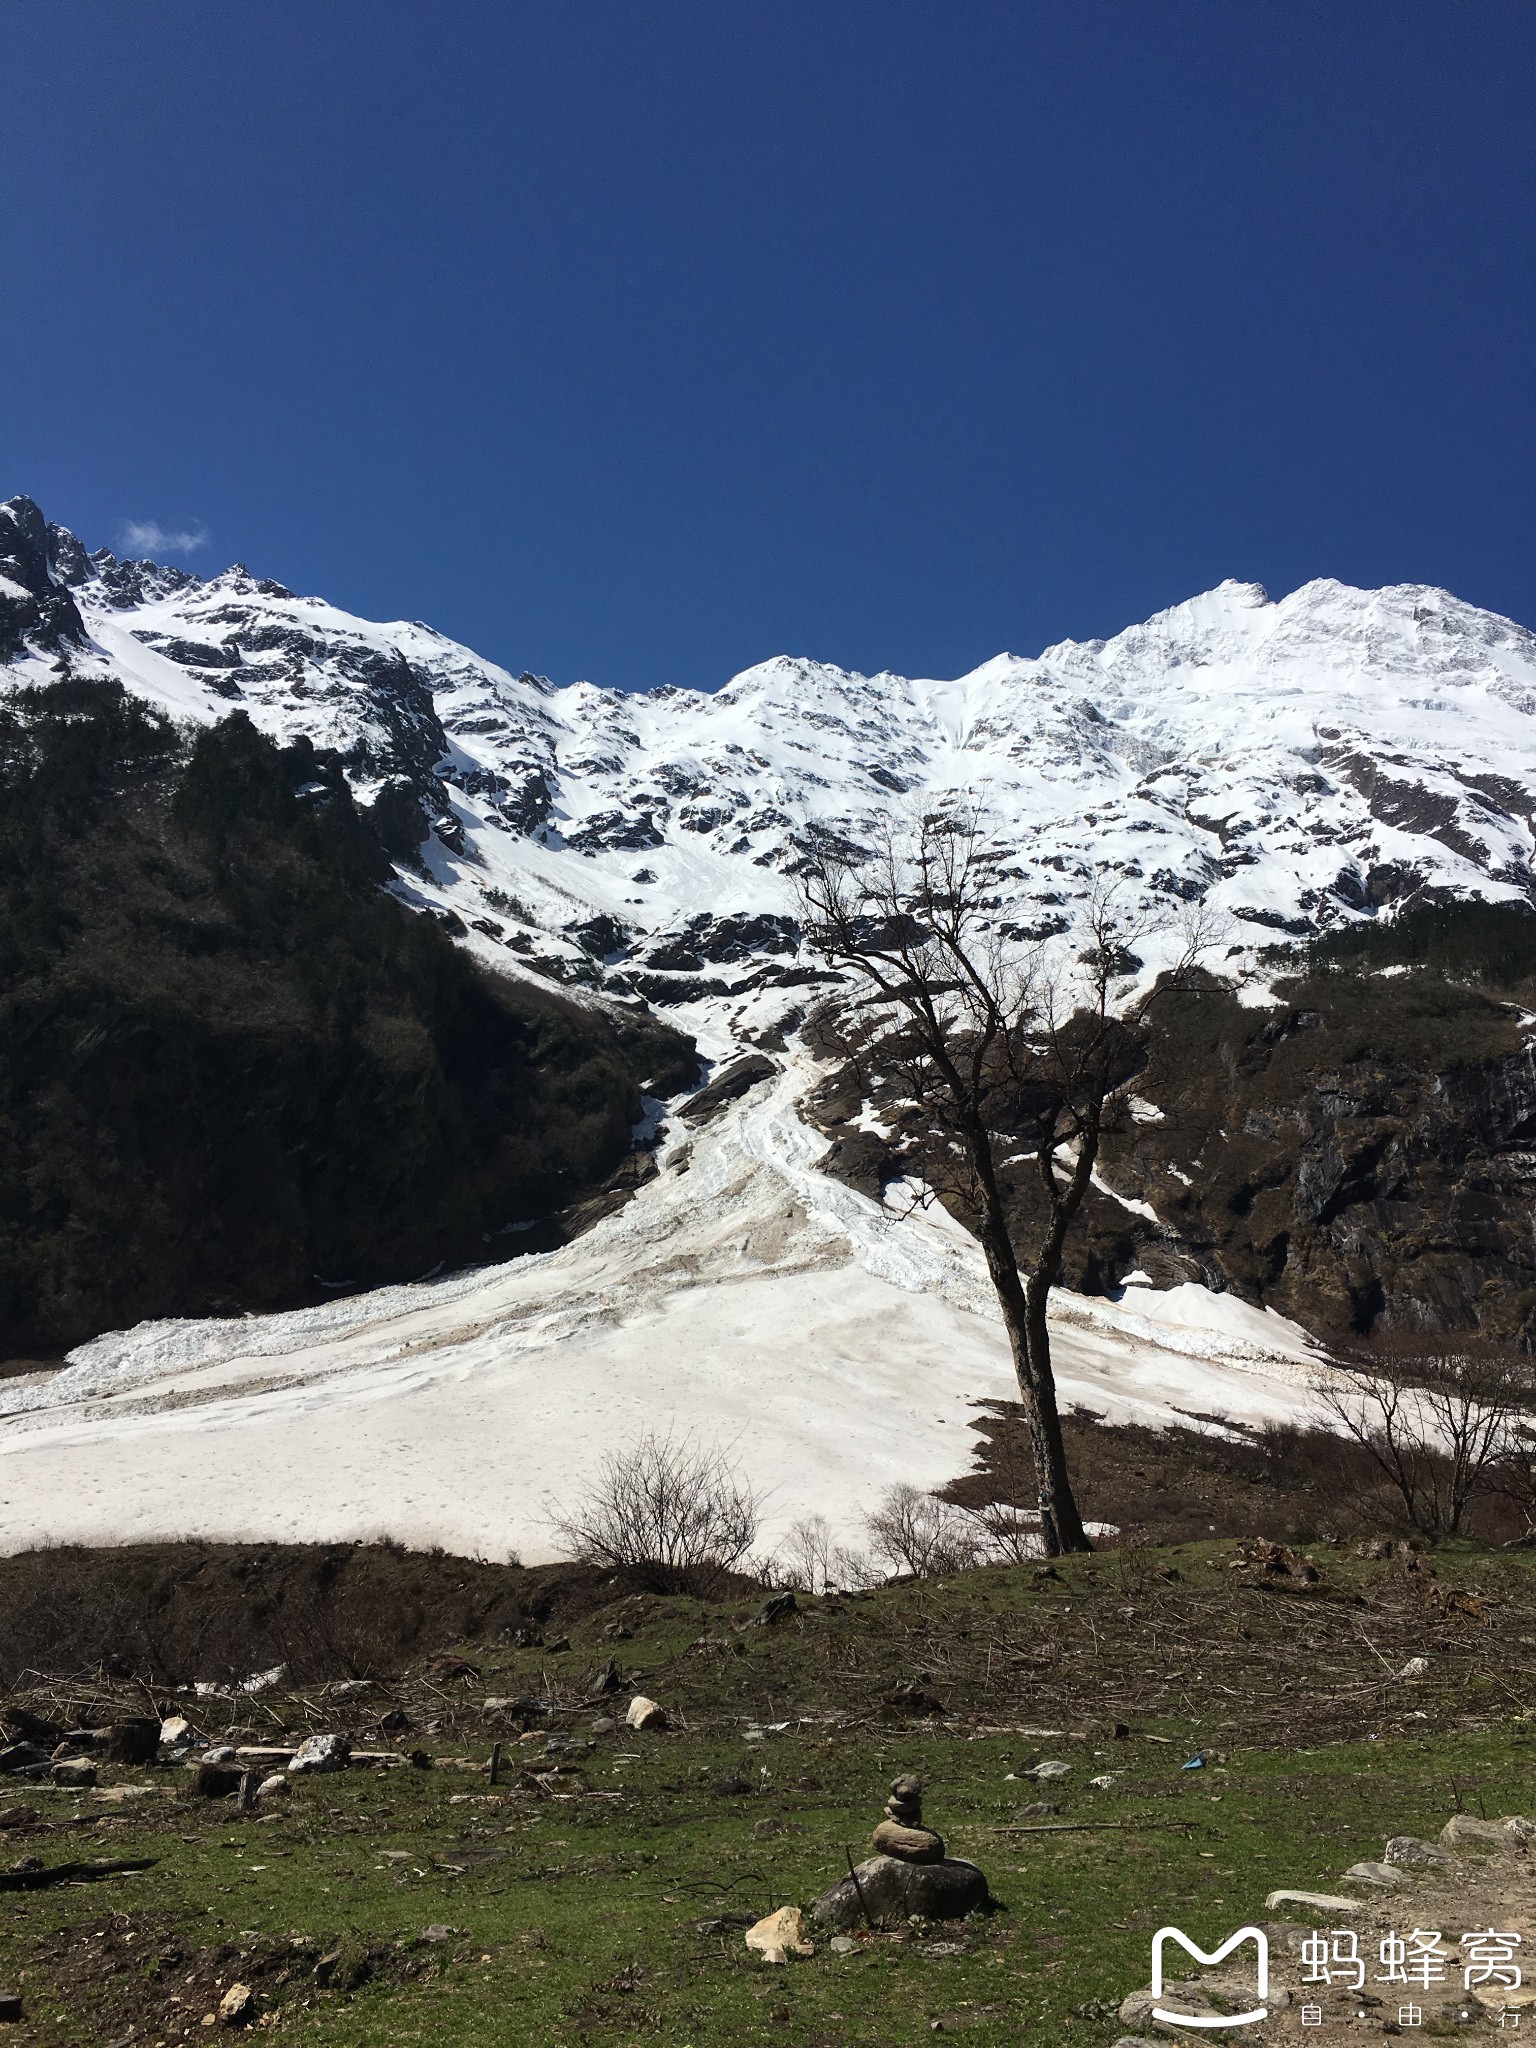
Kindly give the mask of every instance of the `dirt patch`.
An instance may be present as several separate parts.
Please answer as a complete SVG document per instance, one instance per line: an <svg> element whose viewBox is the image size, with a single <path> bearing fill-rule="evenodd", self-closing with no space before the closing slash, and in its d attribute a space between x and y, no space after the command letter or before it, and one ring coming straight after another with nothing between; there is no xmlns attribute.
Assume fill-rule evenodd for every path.
<svg viewBox="0 0 1536 2048"><path fill-rule="evenodd" d="M408 1550L396 1545L220 1545L187 1543L106 1549L60 1548L0 1559L0 1684L14 1685L24 1672L95 1672L173 1687L204 1681L232 1685L282 1664L293 1683L389 1676L408 1662L466 1640L532 1647L555 1643L587 1613L652 1585L620 1574L571 1564L532 1568Z"/></svg>
<svg viewBox="0 0 1536 2048"><path fill-rule="evenodd" d="M1398 1497L1364 1448L1326 1431L1287 1427L1258 1429L1179 1427L1161 1429L1109 1424L1080 1408L1063 1418L1069 1466L1084 1519L1116 1527L1118 1546L1199 1541L1214 1537L1263 1537L1301 1543L1384 1534L1405 1538L1413 1534ZM958 1503L975 1508L996 1500L1025 1504L1034 1498L1035 1484L1018 1403L986 1403L978 1422L977 1468L944 1490ZM1524 1534L1524 1521L1511 1500L1491 1484L1473 1497L1465 1533L1489 1544L1503 1544Z"/></svg>
<svg viewBox="0 0 1536 2048"><path fill-rule="evenodd" d="M164 1915L106 1911L73 1925L38 1928L28 1979L38 1970L48 1981L46 2004L34 1997L19 2029L10 2037L18 2048L94 2048L111 2041L206 2039L227 2000L236 2008L214 2038L253 2026L263 2031L280 2025L284 2008L337 2002L366 1983L431 1982L467 1954L464 1936L443 1927L403 1941L373 1940L355 1930L329 1938L310 1935L266 1937L248 1933L198 1947L185 1926Z"/></svg>

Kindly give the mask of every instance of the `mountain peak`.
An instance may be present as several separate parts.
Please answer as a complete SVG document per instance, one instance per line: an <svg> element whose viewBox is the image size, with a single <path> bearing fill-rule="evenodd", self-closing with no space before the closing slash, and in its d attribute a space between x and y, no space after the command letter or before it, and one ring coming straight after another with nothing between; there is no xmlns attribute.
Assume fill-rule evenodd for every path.
<svg viewBox="0 0 1536 2048"><path fill-rule="evenodd" d="M1536 902L1536 635L1439 590L1407 584L1371 591L1319 577L1275 601L1256 583L1231 579L1102 640L1060 642L1032 658L1000 653L952 681L876 674L783 654L746 667L715 693L671 688L640 695L510 673L424 625L363 621L235 565L213 578L85 551L26 498L0 508L0 644L12 681L47 678L58 651L100 665L183 720L213 721L241 708L266 732L336 750L397 863L400 891L465 928L463 940L510 971L549 975L716 1016L734 985L768 994L810 971L785 948L798 868L813 833L866 845L891 812L965 790L988 812L1006 856L998 915L1018 930L1067 930L1095 876L1110 872L1155 923L1195 896L1210 899L1249 948L1442 894ZM597 954L579 936L602 928Z"/></svg>
<svg viewBox="0 0 1536 2048"><path fill-rule="evenodd" d="M85 629L75 601L55 573L54 533L63 530L50 528L38 504L23 494L0 504L0 661L9 661L28 647L53 656L85 644Z"/></svg>

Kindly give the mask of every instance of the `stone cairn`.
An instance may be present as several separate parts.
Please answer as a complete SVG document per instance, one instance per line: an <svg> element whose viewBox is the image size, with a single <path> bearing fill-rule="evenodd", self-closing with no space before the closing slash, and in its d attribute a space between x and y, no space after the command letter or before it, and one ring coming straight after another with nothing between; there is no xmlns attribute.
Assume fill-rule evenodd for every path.
<svg viewBox="0 0 1536 2048"><path fill-rule="evenodd" d="M917 1776L901 1776L893 1782L885 1810L886 1817L876 1826L871 1845L877 1855L885 1855L907 1863L924 1864L941 1862L945 1856L945 1843L937 1833L923 1825L922 1808L923 1780Z"/></svg>
<svg viewBox="0 0 1536 2048"><path fill-rule="evenodd" d="M943 1838L922 1823L922 1779L904 1775L893 1782L885 1813L871 1837L874 1854L831 1886L812 1906L812 1918L818 1925L837 1931L904 1923L912 1919L951 1920L989 1909L992 1903L985 1875L974 1863L946 1856Z"/></svg>

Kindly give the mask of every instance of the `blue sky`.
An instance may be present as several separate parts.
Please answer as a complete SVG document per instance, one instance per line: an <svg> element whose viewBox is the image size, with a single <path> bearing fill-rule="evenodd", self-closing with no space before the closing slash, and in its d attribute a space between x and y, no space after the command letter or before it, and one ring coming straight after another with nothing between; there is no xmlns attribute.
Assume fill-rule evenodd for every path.
<svg viewBox="0 0 1536 2048"><path fill-rule="evenodd" d="M24 489L92 544L118 544L132 522L205 543L181 559L205 571L235 560L368 615L421 617L514 667L624 687L705 686L776 651L913 674L957 674L996 652L1107 633L1231 575L1283 592L1310 577L1433 582L1536 625L1535 8L1526 0L1114 0L946 0L474 4L53 0L0 10L8 172L0 187L0 496Z"/></svg>

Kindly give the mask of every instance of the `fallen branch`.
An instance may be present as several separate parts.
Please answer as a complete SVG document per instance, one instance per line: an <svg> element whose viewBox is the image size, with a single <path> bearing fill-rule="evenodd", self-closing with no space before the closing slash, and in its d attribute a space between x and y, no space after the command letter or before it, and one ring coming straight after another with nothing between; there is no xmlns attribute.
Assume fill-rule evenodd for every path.
<svg viewBox="0 0 1536 2048"><path fill-rule="evenodd" d="M158 1859L150 1858L111 1862L93 1862L73 1861L53 1866L0 1872L0 1891L15 1891L40 1889L67 1882L91 1881L117 1875L139 1873L153 1866Z"/></svg>
<svg viewBox="0 0 1536 2048"><path fill-rule="evenodd" d="M1159 1821L1151 1822L1025 1824L1001 1825L988 1828L987 1832L1007 1835L1055 1832L1148 1831L1162 1829L1181 1829L1187 1831L1198 1825L1191 1821Z"/></svg>

